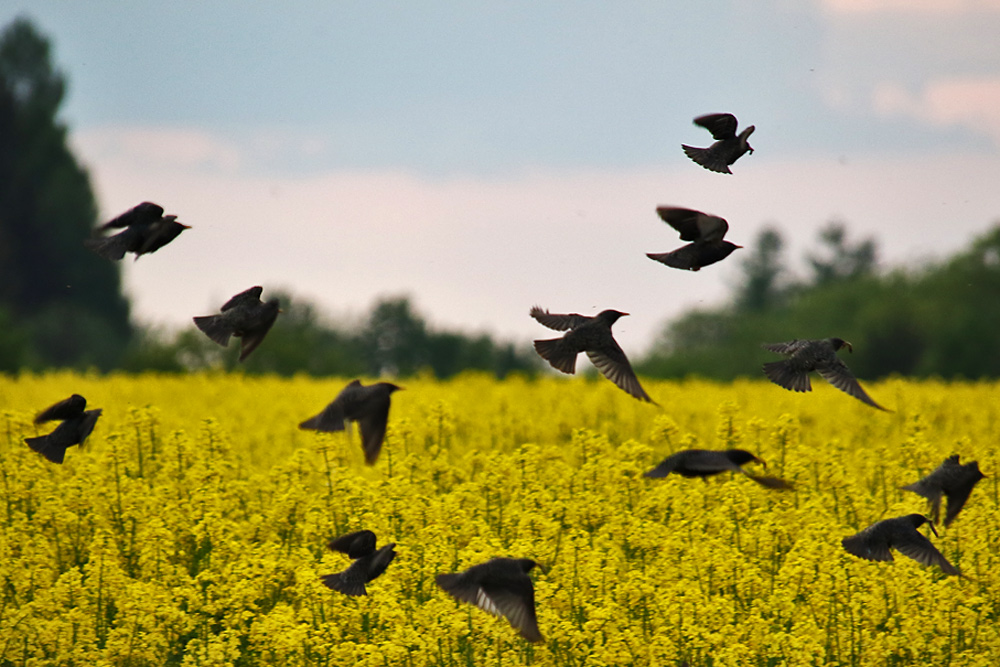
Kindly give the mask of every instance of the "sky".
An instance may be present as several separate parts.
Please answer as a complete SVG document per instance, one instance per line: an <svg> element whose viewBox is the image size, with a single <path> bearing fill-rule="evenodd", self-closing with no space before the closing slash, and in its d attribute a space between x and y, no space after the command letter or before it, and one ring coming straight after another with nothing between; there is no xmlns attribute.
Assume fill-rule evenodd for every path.
<svg viewBox="0 0 1000 667"><path fill-rule="evenodd" d="M148 199L193 227L158 253L123 262L124 283L138 321L168 327L191 327L191 316L214 313L228 297L255 284L311 300L336 324L357 322L378 298L408 294L431 327L489 333L518 342L552 335L528 316L530 306L589 315L611 307L631 314L614 325L616 337L630 356L648 351L665 322L692 308L720 305L740 282L740 263L765 225L782 231L795 266L828 222L844 221L852 239L875 238L884 267L915 266L957 252L1000 220L1000 0L726 0L699 2L383 2L292 0L282 3L16 0L0 4L0 25L25 15L52 41L54 61L70 82L61 117L78 158L88 167L104 220ZM728 219L730 240L745 247L723 262L692 273L671 269L644 256L682 246L677 234L655 215L658 204L699 209ZM679 144L709 145L710 135L690 121L709 112L730 112L754 127L753 153L738 160L731 176L708 172L686 158Z"/></svg>

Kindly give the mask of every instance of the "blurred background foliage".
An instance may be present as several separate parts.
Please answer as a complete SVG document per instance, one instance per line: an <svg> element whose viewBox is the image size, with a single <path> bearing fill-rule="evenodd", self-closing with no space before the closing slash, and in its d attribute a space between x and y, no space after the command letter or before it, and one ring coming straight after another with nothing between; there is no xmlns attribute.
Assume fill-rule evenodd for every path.
<svg viewBox="0 0 1000 667"><path fill-rule="evenodd" d="M694 375L725 380L757 373L761 363L772 357L759 345L797 338L839 336L855 344L849 366L862 378L902 375L978 378L1000 376L1000 223L948 260L916 267L886 269L880 265L875 240L851 238L846 223L831 221L805 256L806 276L794 276L779 228L765 228L748 248L728 302L715 308L694 310L668 322L647 354L629 353L640 375L670 378ZM236 351L221 349L193 328L170 332L131 321L118 266L82 249L82 242L98 223L96 202L87 174L67 146L67 130L57 117L67 80L51 63L49 41L24 19L17 19L0 32L0 373L59 367L181 372L207 368L235 368ZM434 329L403 294L376 301L360 323L331 323L313 304L287 293L278 295L284 311L262 346L241 366L249 373L406 376L427 371L442 379L469 368L504 376L511 371L536 372L544 367L527 342L497 341L489 335Z"/></svg>

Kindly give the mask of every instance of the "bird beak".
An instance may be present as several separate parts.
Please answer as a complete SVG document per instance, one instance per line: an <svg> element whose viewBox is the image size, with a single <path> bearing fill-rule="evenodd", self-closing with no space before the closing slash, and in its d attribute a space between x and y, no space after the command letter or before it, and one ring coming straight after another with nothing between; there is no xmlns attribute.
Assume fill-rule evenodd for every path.
<svg viewBox="0 0 1000 667"><path fill-rule="evenodd" d="M934 537L939 537L939 536L932 522L928 521L928 527L929 525L931 532L936 536Z"/></svg>
<svg viewBox="0 0 1000 667"><path fill-rule="evenodd" d="M850 342L844 341L844 343L847 348L849 352L853 353L853 347Z"/></svg>
<svg viewBox="0 0 1000 667"><path fill-rule="evenodd" d="M184 229L190 229L191 227L191 226L183 224L184 223L177 223Z"/></svg>
<svg viewBox="0 0 1000 667"><path fill-rule="evenodd" d="M766 468L767 467L767 463L763 459L757 458L756 457L756 461Z"/></svg>
<svg viewBox="0 0 1000 667"><path fill-rule="evenodd" d="M550 568L546 566L541 563L536 561L536 567L544 574L548 574Z"/></svg>

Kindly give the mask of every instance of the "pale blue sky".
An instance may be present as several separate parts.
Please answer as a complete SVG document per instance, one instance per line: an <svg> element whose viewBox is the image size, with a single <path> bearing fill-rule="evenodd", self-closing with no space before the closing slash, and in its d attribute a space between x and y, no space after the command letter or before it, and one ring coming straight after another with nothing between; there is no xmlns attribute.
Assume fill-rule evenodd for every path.
<svg viewBox="0 0 1000 667"><path fill-rule="evenodd" d="M643 257L681 244L652 212L659 203L699 208L728 218L733 241L748 246L763 223L777 222L799 252L830 218L845 219L856 236L875 235L888 263L908 262L960 248L1000 216L1000 0L735 0L724 2L438 2L288 2L272 5L237 2L31 2L0 6L0 21L27 14L55 43L55 60L71 81L63 116L95 182L103 214L109 217L144 199L156 201L193 226L175 244L124 269L138 315L147 320L179 325L253 283L286 288L314 299L335 316L361 313L377 295L410 292L431 322L525 338L546 333L526 316L530 305L583 313L613 307L633 313L615 327L632 347L647 347L663 319L691 306L719 301L737 278L740 253L695 275L673 271ZM690 123L695 115L726 110L758 128L751 141L758 151L736 163L732 177L705 172L685 158L679 144L708 145L708 134ZM177 267L188 269L178 286Z"/></svg>

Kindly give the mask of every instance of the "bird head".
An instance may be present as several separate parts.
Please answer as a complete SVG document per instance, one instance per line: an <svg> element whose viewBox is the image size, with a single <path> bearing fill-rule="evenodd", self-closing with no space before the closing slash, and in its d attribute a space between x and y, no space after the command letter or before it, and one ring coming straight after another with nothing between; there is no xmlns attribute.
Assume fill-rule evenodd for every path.
<svg viewBox="0 0 1000 667"><path fill-rule="evenodd" d="M736 465L741 466L752 461L762 464L766 469L766 462L747 451L742 449L731 449L726 451L726 457Z"/></svg>
<svg viewBox="0 0 1000 667"><path fill-rule="evenodd" d="M537 567L544 573L546 572L546 568L539 563L531 559L521 558L520 559L516 559L516 561L523 571L526 573L530 572L533 568Z"/></svg>
<svg viewBox="0 0 1000 667"><path fill-rule="evenodd" d="M938 538L938 535L933 523L928 517L920 514L911 514L906 517L910 520L914 528L918 528L925 523L927 523L932 533Z"/></svg>
<svg viewBox="0 0 1000 667"><path fill-rule="evenodd" d="M755 126L751 125L746 128L740 133L739 138L741 145L745 147L750 154L753 154L754 150L749 144L748 141L749 136L755 131Z"/></svg>
<svg viewBox="0 0 1000 667"><path fill-rule="evenodd" d="M597 315L597 318L610 326L616 322L619 318L630 314L611 309L603 311Z"/></svg>
<svg viewBox="0 0 1000 667"><path fill-rule="evenodd" d="M829 339L829 340L835 351L838 351L846 346L849 352L853 353L853 347L851 343L840 338L835 337Z"/></svg>
<svg viewBox="0 0 1000 667"><path fill-rule="evenodd" d="M382 382L381 385L387 389L389 394L396 392L394 391L404 390L405 388L394 384L386 382Z"/></svg>

